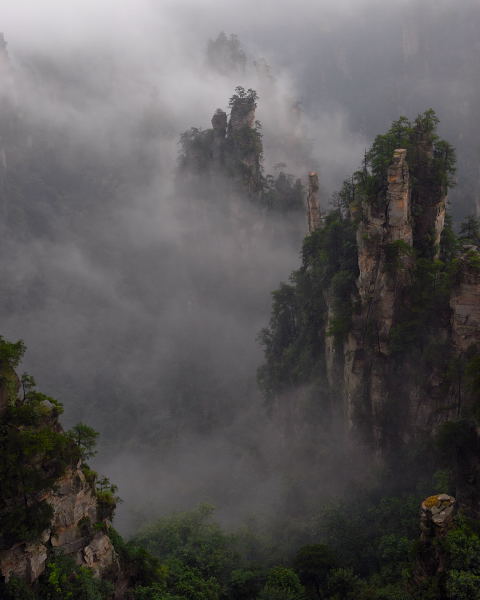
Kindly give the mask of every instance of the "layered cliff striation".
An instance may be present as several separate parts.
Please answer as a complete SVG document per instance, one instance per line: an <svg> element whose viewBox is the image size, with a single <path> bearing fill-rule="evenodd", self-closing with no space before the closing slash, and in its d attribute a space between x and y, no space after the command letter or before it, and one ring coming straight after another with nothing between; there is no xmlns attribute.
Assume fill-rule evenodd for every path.
<svg viewBox="0 0 480 600"><path fill-rule="evenodd" d="M479 512L478 498L472 491L478 482L478 468L473 457L478 447L476 432L479 395L478 368L480 348L480 259L477 222L473 218L463 227L460 235L454 235L446 211L447 192L453 181L455 158L452 147L436 135L437 117L430 109L412 122L401 117L385 135L378 136L366 155L361 169L345 182L337 197L338 208L321 220L304 241L302 267L275 293L271 324L260 334L267 356L258 377L274 414L285 414L285 402L296 402L294 389L309 387L309 406L321 407L319 421L336 422L339 431L360 443L382 462L398 465L404 456L435 435L449 436L453 457L467 438L463 466L449 464L459 503ZM310 427L313 419L300 410L297 419Z"/></svg>

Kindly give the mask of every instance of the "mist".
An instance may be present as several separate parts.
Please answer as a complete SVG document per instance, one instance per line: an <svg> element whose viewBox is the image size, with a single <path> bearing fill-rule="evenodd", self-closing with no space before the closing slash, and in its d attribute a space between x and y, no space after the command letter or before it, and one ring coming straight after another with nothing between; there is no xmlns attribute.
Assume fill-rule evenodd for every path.
<svg viewBox="0 0 480 600"><path fill-rule="evenodd" d="M278 163L305 182L308 170L319 170L324 210L333 193L361 162L365 147L401 113L411 117L431 106L438 111L441 133L457 147L459 184L450 201L456 221L475 211L479 200L479 151L475 108L480 98L478 71L480 8L477 2L430 1L408 0L391 5L372 1L315 2L306 0L282 6L272 1L160 1L61 1L3 0L0 6L0 27L8 43L9 62L1 70L0 150L5 156L0 178L2 258L0 262L2 336L24 340L28 348L22 369L34 375L41 390L65 403L64 426L84 421L102 433L94 466L118 484L123 503L118 510L118 527L128 532L146 517L174 508L188 508L205 500L214 503L226 519L234 522L252 513L273 514L288 503L288 469L304 481L306 492L322 487L324 496L338 493L353 476L367 476L363 458L347 468L338 432L304 429L298 450L287 446L283 428L268 416L255 380L263 356L256 335L268 323L272 292L297 266L307 218L268 215L222 181L214 188L191 183L177 168L179 134L191 127L208 128L215 108L226 109L237 84L259 91L257 118L263 123L265 172L273 172ZM246 69L221 74L206 61L206 43L221 31L237 34L247 56ZM313 437L323 447L305 466L298 457Z"/></svg>

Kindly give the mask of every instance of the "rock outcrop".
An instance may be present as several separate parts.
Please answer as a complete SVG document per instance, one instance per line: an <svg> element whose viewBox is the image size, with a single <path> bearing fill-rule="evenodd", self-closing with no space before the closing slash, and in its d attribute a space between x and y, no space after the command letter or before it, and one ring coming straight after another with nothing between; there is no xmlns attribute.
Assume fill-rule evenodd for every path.
<svg viewBox="0 0 480 600"><path fill-rule="evenodd" d="M232 104L229 125L229 132L238 131L245 127L249 128L253 128L255 123L255 115L256 105L255 100L247 96L245 97L241 97Z"/></svg>
<svg viewBox="0 0 480 600"><path fill-rule="evenodd" d="M430 543L434 540L444 536L453 523L456 505L456 501L454 497L446 494L438 494L427 498L421 503L420 517L421 541L425 543Z"/></svg>
<svg viewBox="0 0 480 600"><path fill-rule="evenodd" d="M111 541L105 531L94 532L93 525L99 522L97 500L91 484L87 482L80 464L74 469L69 469L57 482L54 488L42 497L54 509L49 529L43 532L41 539L34 543L20 543L7 550L0 552L0 572L7 582L13 574L32 584L45 570L48 557L51 553L60 552L73 557L77 563L89 567L99 576L117 566L117 561Z"/></svg>
<svg viewBox="0 0 480 600"><path fill-rule="evenodd" d="M418 558L415 573L415 578L417 583L428 578L433 577L442 573L446 570L446 558L441 543L439 543L446 534L454 525L454 518L457 505L455 497L445 494L438 494L427 498L422 502L420 512L420 527L421 531L420 544L418 551Z"/></svg>
<svg viewBox="0 0 480 600"><path fill-rule="evenodd" d="M459 259L459 284L454 290L450 300L450 304L452 311L452 336L456 351L460 354L465 353L473 344L480 344L480 251L471 245Z"/></svg>
<svg viewBox="0 0 480 600"><path fill-rule="evenodd" d="M239 87L230 102L230 117L221 109L217 109L211 120L212 128L205 130L193 128L181 137L183 154L180 159L181 177L178 184L183 184L187 189L192 187L191 179L195 177L197 184L199 175L202 179L201 188L206 189L209 185L216 190L220 182L224 187L226 182L231 182L227 187L246 192L252 197L257 197L262 189L261 159L263 150L261 136L256 126L255 117L257 95L252 89L247 91Z"/></svg>
<svg viewBox="0 0 480 600"><path fill-rule="evenodd" d="M96 492L96 473L83 464L81 443L63 430L57 418L63 409L59 403L36 391L33 379L26 375L19 380L15 369L23 353L23 343L11 344L0 337L0 427L3 456L2 475L5 479L0 488L0 577L7 581L14 575L32 584L43 574L49 560L58 553L71 556L78 565L89 567L99 577L108 571L110 576L119 571L117 558L108 534L109 522L115 507L115 497L108 487Z"/></svg>

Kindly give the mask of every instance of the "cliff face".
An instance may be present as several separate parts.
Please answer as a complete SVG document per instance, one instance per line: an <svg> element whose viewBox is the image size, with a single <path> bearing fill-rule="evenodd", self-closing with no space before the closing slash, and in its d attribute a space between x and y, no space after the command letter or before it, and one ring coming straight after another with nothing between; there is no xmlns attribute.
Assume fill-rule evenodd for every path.
<svg viewBox="0 0 480 600"><path fill-rule="evenodd" d="M369 449L366 454L389 466L397 465L449 427L449 457L463 453L463 465L449 466L456 474L456 494L459 505L472 507L475 514L480 512L474 489L480 480L480 466L475 455L477 444L480 349L480 236L475 219L465 225L457 237L446 219L446 195L454 168L453 149L435 134L436 116L429 110L413 122L401 117L385 135L378 136L365 156L364 167L347 180L338 195L338 208L319 219L317 215L316 178L311 178L307 200L309 231L303 246L302 265L275 293L270 325L261 334L266 360L259 372L259 380L274 415L289 414L282 405L310 390L310 405L296 420L303 426L303 440L331 422L338 434Z"/></svg>
<svg viewBox="0 0 480 600"><path fill-rule="evenodd" d="M14 344L7 342L0 337L0 442L2 449L0 500L0 578L7 582L13 575L32 585L41 576L50 561L58 554L69 556L79 565L90 568L96 577L101 577L108 573L110 579L119 579L121 574L116 554L107 532L115 505L115 497L104 489L110 490L107 482L100 492L96 490L96 474L83 462L81 442L63 430L58 420L62 407L58 402L36 391L33 379L25 374L20 381L14 370L22 355L24 348L21 342ZM82 425L80 431L84 438L94 431Z"/></svg>
<svg viewBox="0 0 480 600"><path fill-rule="evenodd" d="M460 401L455 382L447 377L448 366L480 340L480 271L464 255L459 258L454 277L436 272L434 262L424 265L415 252L415 246L432 248L432 255L437 259L440 252L440 239L445 221L445 195L432 192L422 178L412 191L405 149L396 149L389 170L385 204L380 210L364 199L357 210L357 245L359 274L356 284L357 301L351 331L336 358L338 376L330 374L329 379L336 388L343 390L344 408L349 428L358 431L381 455L458 415ZM418 297L420 286L428 284L419 280L421 269L428 269L427 278L438 278L438 283L423 291L428 295L442 294L428 337L423 338L406 350L396 347L396 341L407 346L411 343L408 329L419 329L425 324L414 318L425 309L425 301ZM434 351L441 354L439 358L427 360L425 354ZM479 253L473 248L468 251L471 259ZM332 364L327 348L327 366ZM422 211L417 210L420 203L426 208Z"/></svg>
<svg viewBox="0 0 480 600"><path fill-rule="evenodd" d="M89 525L100 522L98 513L97 500L90 484L86 480L80 464L77 468L69 469L55 484L55 488L46 493L41 497L54 509L49 528L42 533L39 540L31 543L18 543L9 549L0 552L0 572L7 582L12 574L31 583L36 581L44 571L49 556L57 552L72 556L78 564L91 568L97 577L117 567L117 559L110 539L104 531L93 532Z"/></svg>

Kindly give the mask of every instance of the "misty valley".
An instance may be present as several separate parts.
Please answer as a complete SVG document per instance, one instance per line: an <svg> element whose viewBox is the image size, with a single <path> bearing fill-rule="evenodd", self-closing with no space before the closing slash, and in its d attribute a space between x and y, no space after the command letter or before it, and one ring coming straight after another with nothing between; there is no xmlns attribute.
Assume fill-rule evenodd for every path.
<svg viewBox="0 0 480 600"><path fill-rule="evenodd" d="M476 0L404 0L393 5L372 0L304 1L282 7L272 0L221 3L216 0L35 1L6 0L0 8L0 413L0 600L480 600L480 201L479 46L480 7Z"/></svg>

